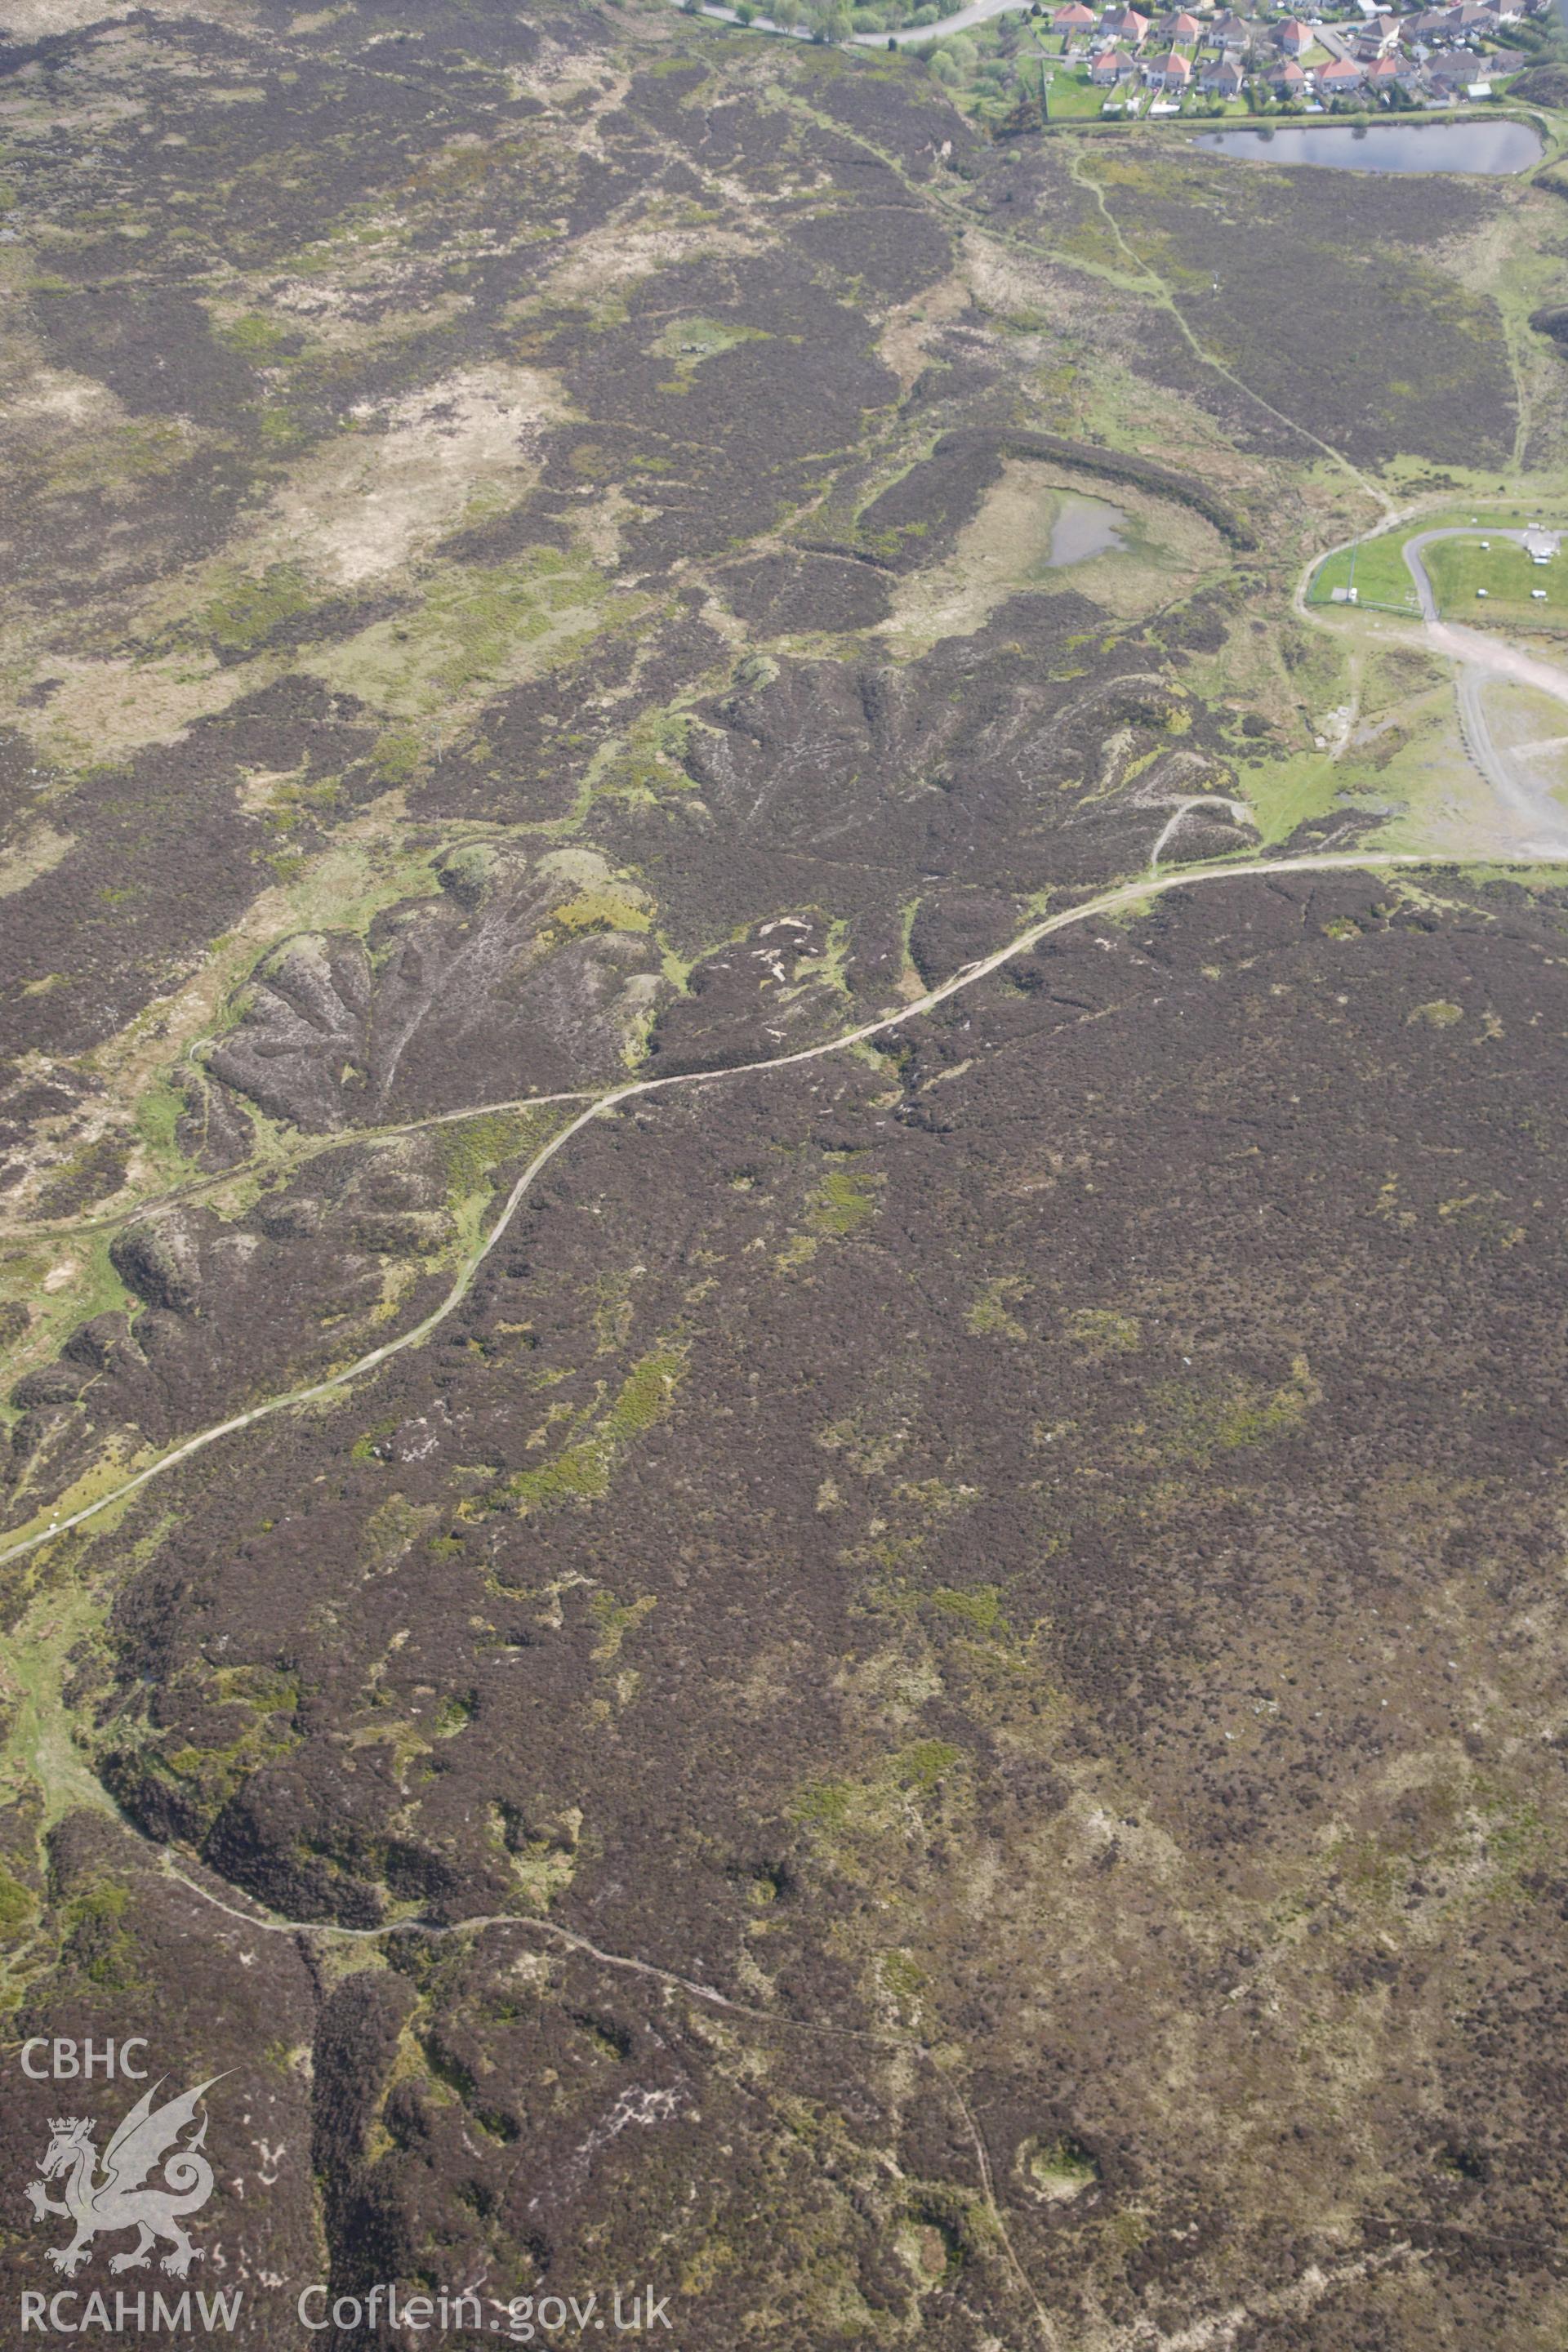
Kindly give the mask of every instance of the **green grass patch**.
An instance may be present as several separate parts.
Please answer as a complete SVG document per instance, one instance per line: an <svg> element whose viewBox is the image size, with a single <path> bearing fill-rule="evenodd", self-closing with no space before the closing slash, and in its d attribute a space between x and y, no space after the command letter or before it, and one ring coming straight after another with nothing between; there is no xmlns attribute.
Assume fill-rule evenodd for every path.
<svg viewBox="0 0 1568 2352"><path fill-rule="evenodd" d="M1418 614L1419 606L1415 583L1402 556L1405 541L1415 533L1410 527L1330 556L1319 568L1310 583L1307 601L1314 606L1345 601L1333 595L1335 590L1347 591L1353 586L1358 604Z"/></svg>
<svg viewBox="0 0 1568 2352"><path fill-rule="evenodd" d="M1077 120L1100 117L1107 99L1125 95L1120 91L1102 89L1089 82L1087 69L1062 70L1058 68L1054 74L1047 91L1048 117L1050 121Z"/></svg>
<svg viewBox="0 0 1568 2352"><path fill-rule="evenodd" d="M1358 604L1416 614L1420 604L1403 551L1408 541L1430 530L1458 529L1476 536L1442 541L1425 549L1423 559L1444 618L1471 620L1489 617L1474 608L1493 600L1508 607L1508 618L1527 616L1542 626L1542 613L1560 618L1568 604L1568 558L1559 557L1538 568L1514 541L1495 541L1489 552L1479 544L1489 532L1520 528L1537 516L1552 528L1559 517L1550 499L1500 505L1478 500L1474 507L1430 514L1324 559L1310 583L1307 601L1315 607L1335 604L1334 590L1355 586ZM1548 591L1545 606L1533 604L1529 591L1543 587ZM1477 586L1489 589L1488 599L1476 598Z"/></svg>
<svg viewBox="0 0 1568 2352"><path fill-rule="evenodd" d="M37 1901L23 1885L4 1869L0 1867L0 1938L11 1938L31 1927L37 1912Z"/></svg>
<svg viewBox="0 0 1568 2352"><path fill-rule="evenodd" d="M929 1604L944 1616L959 1620L977 1633L988 1636L1009 1632L998 1588L989 1585L972 1588L936 1587L924 1596Z"/></svg>
<svg viewBox="0 0 1568 2352"><path fill-rule="evenodd" d="M1161 1449L1173 1459L1205 1465L1215 1455L1273 1441L1300 1427L1321 1393L1304 1356L1292 1360L1290 1380L1272 1392L1240 1378L1229 1378L1205 1387L1167 1381L1156 1392L1154 1402L1163 1432Z"/></svg>
<svg viewBox="0 0 1568 2352"><path fill-rule="evenodd" d="M314 600L304 575L296 565L274 564L259 575L233 572L195 617L193 633L226 654L247 655L264 644L282 623L309 610Z"/></svg>
<svg viewBox="0 0 1568 2352"><path fill-rule="evenodd" d="M875 1191L868 1188L847 1167L830 1167L814 1189L805 1207L805 1230L795 1234L774 1263L786 1269L808 1264L825 1240L848 1238L859 1231L874 1217L878 1205ZM866 1181L877 1186L884 1180L879 1174Z"/></svg>
<svg viewBox="0 0 1568 2352"><path fill-rule="evenodd" d="M751 341L770 339L765 331L735 320L722 321L702 316L674 320L661 332L651 347L655 352L674 362L673 376L658 386L662 392L686 392L697 369L705 362Z"/></svg>
<svg viewBox="0 0 1568 2352"><path fill-rule="evenodd" d="M447 567L432 576L418 609L371 625L342 644L314 653L306 666L339 690L353 693L393 719L409 720L446 714L447 707L477 688L524 675L565 653L573 643L598 628L605 580L586 559L537 548L513 563L489 567Z"/></svg>
<svg viewBox="0 0 1568 2352"><path fill-rule="evenodd" d="M1440 614L1445 620L1471 622L1503 621L1537 627L1562 627L1568 619L1568 557L1558 555L1542 566L1534 563L1523 548L1508 540L1493 539L1489 549L1479 536L1446 541L1428 548L1424 555ZM1542 601L1536 601L1537 592L1545 592Z"/></svg>
<svg viewBox="0 0 1568 2352"><path fill-rule="evenodd" d="M458 1203L489 1192L495 1169L520 1150L531 1125L524 1115L491 1112L431 1130L450 1195Z"/></svg>
<svg viewBox="0 0 1568 2352"><path fill-rule="evenodd" d="M627 1444L668 1413L686 1368L684 1349L670 1348L653 1351L633 1367L612 1402L589 1430L537 1469L519 1472L506 1481L501 1493L521 1515L555 1507L568 1501L596 1501L608 1493L616 1462Z"/></svg>
<svg viewBox="0 0 1568 2352"><path fill-rule="evenodd" d="M1336 804L1346 778L1329 751L1295 753L1285 759L1254 762L1238 771L1240 789L1248 803L1265 845L1287 839L1306 821L1326 815Z"/></svg>

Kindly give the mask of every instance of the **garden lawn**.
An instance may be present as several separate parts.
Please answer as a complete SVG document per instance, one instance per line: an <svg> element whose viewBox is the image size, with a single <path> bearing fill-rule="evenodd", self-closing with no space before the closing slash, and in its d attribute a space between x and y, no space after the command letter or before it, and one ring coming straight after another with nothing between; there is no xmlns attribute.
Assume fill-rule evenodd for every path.
<svg viewBox="0 0 1568 2352"><path fill-rule="evenodd" d="M1115 93L1100 90L1089 83L1086 72L1077 70L1067 72L1058 67L1048 89L1048 118L1055 121L1099 116L1105 98Z"/></svg>

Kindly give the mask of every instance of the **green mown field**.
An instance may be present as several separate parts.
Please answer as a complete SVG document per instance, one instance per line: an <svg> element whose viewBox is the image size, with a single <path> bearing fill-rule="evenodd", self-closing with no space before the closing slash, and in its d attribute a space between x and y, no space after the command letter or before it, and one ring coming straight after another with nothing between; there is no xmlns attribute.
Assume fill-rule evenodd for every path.
<svg viewBox="0 0 1568 2352"><path fill-rule="evenodd" d="M1489 529L1519 528L1525 516L1520 511L1503 520L1482 510L1476 524L1476 537L1440 542L1426 550L1425 561L1443 618L1457 620L1506 619L1540 627L1559 627L1568 616L1568 556L1538 567L1514 541L1496 539L1489 551L1479 541ZM1424 530L1450 527L1461 518L1438 516L1327 557L1312 578L1307 599L1315 607L1333 603L1332 590L1355 584L1359 605L1413 613L1419 609L1414 583L1403 555L1405 543ZM1531 590L1545 589L1544 601L1533 601Z"/></svg>
<svg viewBox="0 0 1568 2352"><path fill-rule="evenodd" d="M1442 617L1458 621L1507 620L1540 627L1560 628L1568 623L1568 559L1559 555L1544 565L1535 565L1523 548L1510 541L1494 541L1488 551L1477 540L1450 541L1427 549L1425 559ZM1531 591L1544 589L1544 601L1533 601Z"/></svg>
<svg viewBox="0 0 1568 2352"><path fill-rule="evenodd" d="M1404 543L1412 533L1408 528L1328 557L1314 576L1309 593L1309 602L1314 604L1333 603L1332 590L1354 584L1358 592L1358 603L1415 612L1419 610L1415 585L1403 557Z"/></svg>

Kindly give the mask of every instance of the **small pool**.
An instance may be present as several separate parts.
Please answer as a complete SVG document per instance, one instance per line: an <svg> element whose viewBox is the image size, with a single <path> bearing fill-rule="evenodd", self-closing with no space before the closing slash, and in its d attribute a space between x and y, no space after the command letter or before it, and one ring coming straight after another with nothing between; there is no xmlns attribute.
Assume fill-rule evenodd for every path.
<svg viewBox="0 0 1568 2352"><path fill-rule="evenodd" d="M1091 497L1068 494L1062 497L1052 524L1048 552L1043 568L1052 570L1065 568L1123 548L1121 530L1127 517L1112 504Z"/></svg>
<svg viewBox="0 0 1568 2352"><path fill-rule="evenodd" d="M1509 174L1523 170L1539 161L1544 150L1537 133L1525 124L1507 119L1445 123L1391 122L1355 126L1273 125L1201 134L1194 143L1200 148L1236 160L1378 173Z"/></svg>

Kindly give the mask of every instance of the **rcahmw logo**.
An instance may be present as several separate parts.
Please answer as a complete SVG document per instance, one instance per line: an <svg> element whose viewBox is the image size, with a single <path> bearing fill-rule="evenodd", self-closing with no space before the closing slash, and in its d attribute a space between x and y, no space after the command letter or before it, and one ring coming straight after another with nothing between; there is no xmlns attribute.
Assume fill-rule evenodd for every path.
<svg viewBox="0 0 1568 2352"><path fill-rule="evenodd" d="M211 2199L215 2175L204 2151L209 2122L203 2103L216 2076L157 2105L162 2081L146 2090L118 2123L100 2157L97 2121L82 2115L58 2117L26 2193L36 2223L58 2219L71 2225L67 2242L46 2249L48 2262L69 2279L95 2258L97 2239L134 2231L134 2242L110 2257L109 2270L116 2274L150 2266L155 2248L165 2247L159 2268L180 2281L205 2254L184 2226ZM231 2331L239 2318L243 2294L89 2292L24 2293L21 2298L22 2333L189 2333L195 2316L207 2331ZM23 2050L23 2067L31 2075L79 2080L83 2072L75 2043L33 2042ZM145 2071L129 2061L134 2042L124 2046L122 2072L138 2080ZM47 2051L54 2061L47 2068L31 2062L37 2051ZM104 2072L116 2072L111 2054Z"/></svg>

